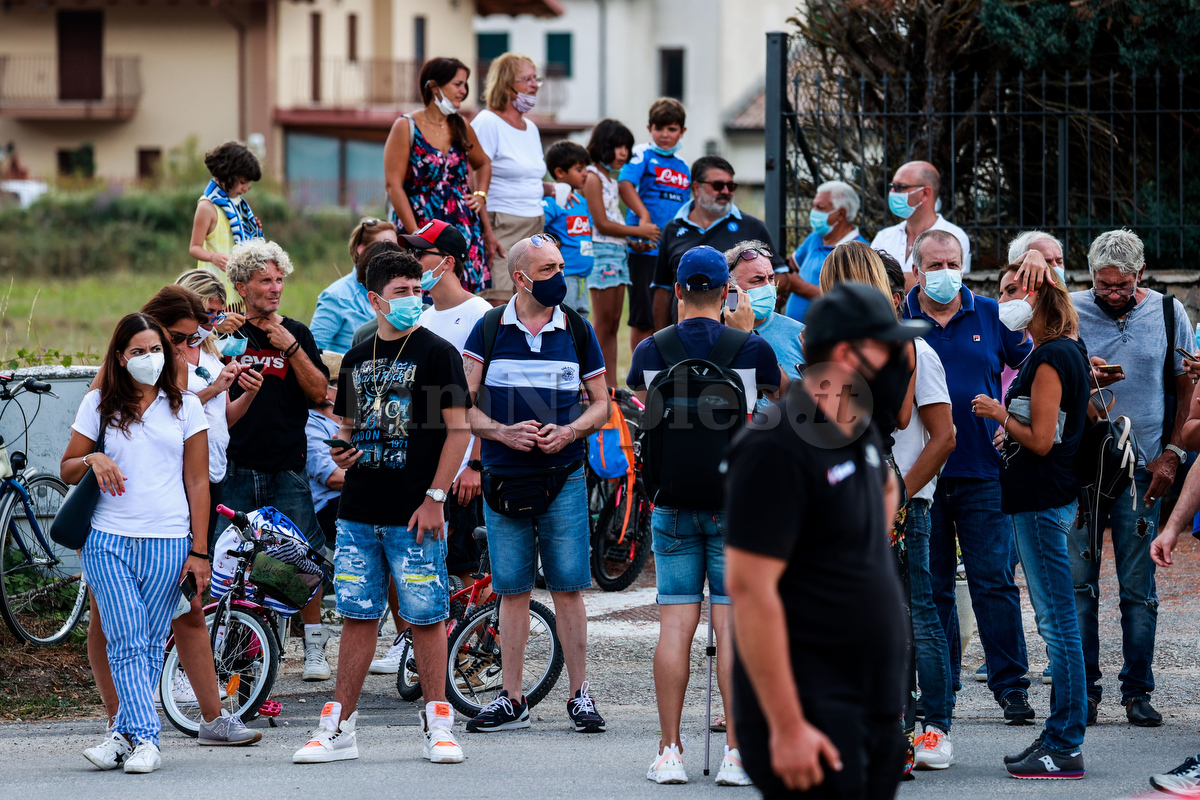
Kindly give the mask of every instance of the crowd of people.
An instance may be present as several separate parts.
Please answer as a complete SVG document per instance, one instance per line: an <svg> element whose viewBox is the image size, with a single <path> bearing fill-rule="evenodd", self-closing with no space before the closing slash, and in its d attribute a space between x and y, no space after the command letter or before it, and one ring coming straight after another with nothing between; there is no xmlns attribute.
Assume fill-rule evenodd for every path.
<svg viewBox="0 0 1200 800"><path fill-rule="evenodd" d="M1157 608L1154 578L1200 507L1200 475L1188 475L1171 520L1159 529L1159 506L1200 437L1189 315L1180 301L1145 287L1143 242L1127 229L1101 233L1087 252L1092 288L1068 293L1061 241L1041 230L1015 236L992 299L965 288L970 240L938 213L939 171L924 161L898 168L887 201L898 222L867 241L855 225L860 195L843 181L821 183L812 199L811 233L790 256L778 252L764 223L736 207L734 167L714 154L687 164L676 156L687 122L682 103L664 98L650 107L645 145L616 119L599 122L586 146L564 140L544 151L532 118L541 81L530 59L509 53L490 63L484 112L462 119L471 70L456 59L430 59L419 76L425 108L396 120L384 151L391 219L362 219L348 239L352 270L321 293L310 326L279 313L292 261L263 231L244 196L262 171L248 148L229 142L207 155L212 178L198 203L189 253L200 263L117 324L96 381L80 406L60 471L70 484L92 469L103 491L82 556L92 598L88 653L109 720L104 740L84 754L98 768L150 773L161 766L154 698L165 639L173 629L184 670L174 689L201 707L200 744L249 745L262 737L222 708L200 598L209 583L218 502L243 512L272 505L293 521L316 552L334 546L333 585L342 626L334 695L293 762L318 763L358 758L357 704L366 674L400 670L401 639L375 659L381 617L408 631L426 702L420 712L424 758L439 764L464 760L445 690L449 575L469 581L480 556L472 531L485 524L500 618L503 690L464 729L496 733L532 725L521 676L537 562L553 601L568 677L566 721L578 733L606 731L588 676L586 589L591 585L584 443L609 421L621 310L628 305L633 355L625 383L644 404L643 476L655 502L651 523L661 627L652 667L661 733L647 777L657 783L687 783L681 719L706 584L725 708L711 723L728 734L716 783L757 787L767 796L890 798L909 770L953 767L952 723L963 663L954 586L961 556L986 662L978 669L1008 726L1034 722L1016 568L1020 564L1049 662L1050 712L1028 748L1003 760L1015 778L1082 778L1084 737L1102 702L1097 620L1103 531L1111 529L1123 632L1119 701L1132 726L1160 726L1152 667ZM1091 426L1118 416L1130 419L1137 453L1128 499L1080 504L1091 465L1080 461ZM302 609L305 681L331 680L320 590ZM1200 789L1200 756L1150 781L1162 790ZM198 595L181 603L179 582L191 576Z"/></svg>

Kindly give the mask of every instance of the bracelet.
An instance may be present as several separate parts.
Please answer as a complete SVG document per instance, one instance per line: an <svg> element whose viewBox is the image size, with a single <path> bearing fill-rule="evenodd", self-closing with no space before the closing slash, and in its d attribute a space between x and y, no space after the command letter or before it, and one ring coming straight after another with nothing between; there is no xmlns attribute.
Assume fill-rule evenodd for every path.
<svg viewBox="0 0 1200 800"><path fill-rule="evenodd" d="M85 467L90 469L91 465L88 463L87 459L95 454L94 452L84 455L81 460Z"/></svg>
<svg viewBox="0 0 1200 800"><path fill-rule="evenodd" d="M290 358L297 352L300 347L300 344L297 340L293 345L286 349L284 353L285 358Z"/></svg>
<svg viewBox="0 0 1200 800"><path fill-rule="evenodd" d="M195 557L208 561L208 553L199 553L193 550L192 550L187 554L191 557Z"/></svg>
<svg viewBox="0 0 1200 800"><path fill-rule="evenodd" d="M572 432L573 436L572 443L576 441L578 435L576 429L574 429L572 425L568 424L567 426Z"/></svg>
<svg viewBox="0 0 1200 800"><path fill-rule="evenodd" d="M1002 424L1002 428L1007 434L1007 423L1010 417L1011 417L1011 413L1007 414Z"/></svg>
<svg viewBox="0 0 1200 800"><path fill-rule="evenodd" d="M481 197L486 204L488 195L486 191L477 190L472 192L472 195Z"/></svg>

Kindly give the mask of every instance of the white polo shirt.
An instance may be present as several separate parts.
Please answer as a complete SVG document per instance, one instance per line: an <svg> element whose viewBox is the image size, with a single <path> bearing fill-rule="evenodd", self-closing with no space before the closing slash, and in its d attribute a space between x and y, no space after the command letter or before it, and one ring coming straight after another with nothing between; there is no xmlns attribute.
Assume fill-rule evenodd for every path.
<svg viewBox="0 0 1200 800"><path fill-rule="evenodd" d="M881 249L894 257L902 266L906 273L911 272L912 266L911 253L907 252L908 247L907 232L907 219L898 224L881 230L871 242L872 249ZM957 226L945 220L939 213L931 229L947 231L955 236L962 246L963 254L962 273L967 274L970 270L970 242L965 232Z"/></svg>

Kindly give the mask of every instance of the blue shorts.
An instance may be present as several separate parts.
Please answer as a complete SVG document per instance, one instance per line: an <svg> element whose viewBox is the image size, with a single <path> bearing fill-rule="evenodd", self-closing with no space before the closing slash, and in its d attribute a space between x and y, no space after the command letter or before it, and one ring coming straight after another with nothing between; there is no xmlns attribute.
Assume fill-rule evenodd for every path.
<svg viewBox="0 0 1200 800"><path fill-rule="evenodd" d="M387 612L389 576L395 576L400 618L414 625L431 625L449 617L449 587L446 566L446 542L426 534L420 544L416 542L415 532L403 526L374 525L338 519L334 562L334 581L338 613L351 619L376 620Z"/></svg>
<svg viewBox="0 0 1200 800"><path fill-rule="evenodd" d="M580 468L571 475L545 514L534 518L512 519L496 512L485 502L484 511L494 591L501 595L520 594L534 589L536 557L540 554L547 589L553 592L579 591L591 587L589 518L584 470ZM538 528L536 539L533 524L535 518Z"/></svg>
<svg viewBox="0 0 1200 800"><path fill-rule="evenodd" d="M723 512L708 510L680 509L656 506L652 516L653 551L655 555L657 603L661 605L697 604L702 602L706 576L709 584L710 602L714 604L729 604L730 600L724 591Z"/></svg>
<svg viewBox="0 0 1200 800"><path fill-rule="evenodd" d="M602 290L616 287L622 285L631 285L626 246L603 242L593 242L593 253L594 261L592 270L587 279L587 288Z"/></svg>

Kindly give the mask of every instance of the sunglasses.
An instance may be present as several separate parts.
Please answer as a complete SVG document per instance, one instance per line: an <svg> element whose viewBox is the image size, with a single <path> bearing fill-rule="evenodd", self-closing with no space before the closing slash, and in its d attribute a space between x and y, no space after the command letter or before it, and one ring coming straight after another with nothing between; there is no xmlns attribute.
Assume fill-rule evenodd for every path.
<svg viewBox="0 0 1200 800"><path fill-rule="evenodd" d="M727 191L731 194L737 190L738 186L736 182L732 181L712 180L714 181L702 181L697 183L710 186L715 192Z"/></svg>
<svg viewBox="0 0 1200 800"><path fill-rule="evenodd" d="M375 227L384 224L384 221L374 218L367 218L369 219L364 219L359 223L363 227Z"/></svg>
<svg viewBox="0 0 1200 800"><path fill-rule="evenodd" d="M750 248L739 253L738 258L747 262L754 261L760 255L770 260L773 254L769 248L764 246L757 248Z"/></svg>
<svg viewBox="0 0 1200 800"><path fill-rule="evenodd" d="M195 374L202 379L205 380L207 385L211 385L214 379L210 372L204 366L197 366L195 369Z"/></svg>
<svg viewBox="0 0 1200 800"><path fill-rule="evenodd" d="M913 190L913 189L924 188L924 184L913 184L891 183L888 188L891 192L900 193L904 193Z"/></svg>
<svg viewBox="0 0 1200 800"><path fill-rule="evenodd" d="M206 317L206 324L211 324L215 325L223 323L227 317L225 310L217 312L207 312Z"/></svg>
<svg viewBox="0 0 1200 800"><path fill-rule="evenodd" d="M558 239L549 233L542 233L540 234L536 234L530 238L531 245L537 248L540 248L547 244L551 244L557 247L561 245Z"/></svg>
<svg viewBox="0 0 1200 800"><path fill-rule="evenodd" d="M203 338L199 332L190 335L175 331L168 331L171 341L174 345L178 345L187 342L189 346L195 346L199 344Z"/></svg>

